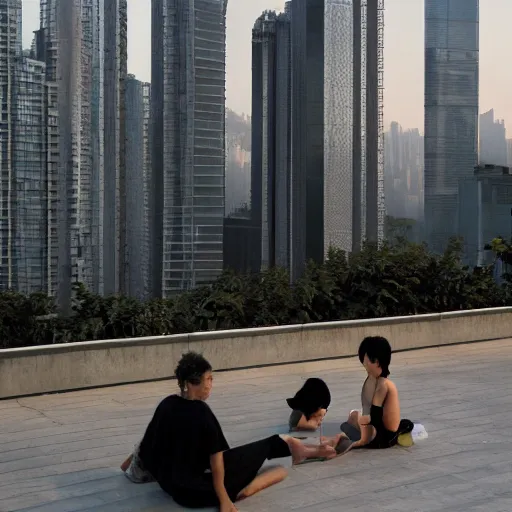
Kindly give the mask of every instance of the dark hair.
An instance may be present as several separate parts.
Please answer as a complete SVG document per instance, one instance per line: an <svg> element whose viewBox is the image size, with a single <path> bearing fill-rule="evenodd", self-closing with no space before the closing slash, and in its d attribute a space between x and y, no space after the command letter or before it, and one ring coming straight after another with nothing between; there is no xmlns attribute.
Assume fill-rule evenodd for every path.
<svg viewBox="0 0 512 512"><path fill-rule="evenodd" d="M297 410L301 412L305 415L307 420L309 420L311 416L321 408L328 409L331 401L331 396L327 385L322 379L316 378L308 378L300 390L296 393L294 397L286 400L292 410Z"/></svg>
<svg viewBox="0 0 512 512"><path fill-rule="evenodd" d="M212 367L208 361L200 354L191 351L183 355L176 368L175 373L179 386L182 391L187 383L195 385L200 384L202 376L207 372L212 370Z"/></svg>
<svg viewBox="0 0 512 512"><path fill-rule="evenodd" d="M378 362L381 369L381 376L386 377L390 375L389 367L391 360L392 349L387 339L380 336L372 336L370 337L366 337L361 343L359 347L358 354L360 362L363 363L365 354L367 355L369 360L373 363Z"/></svg>

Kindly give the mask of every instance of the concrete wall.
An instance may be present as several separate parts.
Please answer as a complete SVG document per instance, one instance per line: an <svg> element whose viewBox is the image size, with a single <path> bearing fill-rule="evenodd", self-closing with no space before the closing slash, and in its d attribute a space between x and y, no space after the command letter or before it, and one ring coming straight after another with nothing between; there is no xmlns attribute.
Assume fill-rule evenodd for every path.
<svg viewBox="0 0 512 512"><path fill-rule="evenodd" d="M0 398L166 378L171 377L181 355L188 350L203 352L215 369L222 370L330 358L354 356L364 336L379 334L388 338L394 350L402 350L495 339L512 338L512 307L502 308L379 319L286 326L254 329L209 332L145 338L100 341L0 350Z"/></svg>

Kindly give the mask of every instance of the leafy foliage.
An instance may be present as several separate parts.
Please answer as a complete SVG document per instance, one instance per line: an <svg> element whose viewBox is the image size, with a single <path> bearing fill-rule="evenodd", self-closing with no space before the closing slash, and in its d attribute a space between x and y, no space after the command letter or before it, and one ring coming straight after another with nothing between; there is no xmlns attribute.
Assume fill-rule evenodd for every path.
<svg viewBox="0 0 512 512"><path fill-rule="evenodd" d="M145 302L122 296L101 297L90 293L81 283L75 286L71 317L57 316L54 301L43 294L25 296L11 291L0 293L0 339L2 348L90 340L148 336L210 330L257 327L288 324L395 316L512 305L512 284L501 286L494 281L492 267L473 270L461 264L461 242L453 240L443 256L432 255L425 245L409 243L402 238L398 239L379 248L368 244L360 253L348 256L342 251L331 249L324 264L309 262L302 277L291 286L288 273L282 268L271 268L258 274L242 275L227 270L210 287L202 287L169 299L155 299ZM504 240L493 240L493 248L498 255L511 248Z"/></svg>

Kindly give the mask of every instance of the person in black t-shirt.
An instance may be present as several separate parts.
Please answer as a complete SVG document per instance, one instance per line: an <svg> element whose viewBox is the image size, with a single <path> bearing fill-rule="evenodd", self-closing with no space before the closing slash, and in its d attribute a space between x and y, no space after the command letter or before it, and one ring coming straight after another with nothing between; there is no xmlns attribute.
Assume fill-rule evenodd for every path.
<svg viewBox="0 0 512 512"><path fill-rule="evenodd" d="M213 379L211 366L203 356L190 352L182 357L175 372L181 392L167 397L159 404L141 442L137 453L130 456L121 467L125 472L136 459L141 471L151 476L180 505L191 508L219 506L221 512L233 512L237 510L233 503L281 481L287 476L282 466L257 475L265 460L291 456L294 463L299 463L308 458L332 458L336 456L334 447L326 445L314 446L306 445L291 437L275 435L253 443L230 449L217 419L205 401L210 395Z"/></svg>

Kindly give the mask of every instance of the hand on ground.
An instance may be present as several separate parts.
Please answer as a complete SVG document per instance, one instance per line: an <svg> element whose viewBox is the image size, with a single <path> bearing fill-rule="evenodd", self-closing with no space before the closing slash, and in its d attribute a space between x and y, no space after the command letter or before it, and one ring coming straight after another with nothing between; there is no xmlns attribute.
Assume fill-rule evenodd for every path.
<svg viewBox="0 0 512 512"><path fill-rule="evenodd" d="M220 505L220 512L238 512L238 510L232 502L227 502Z"/></svg>

